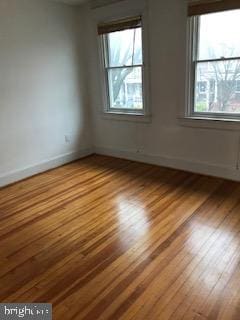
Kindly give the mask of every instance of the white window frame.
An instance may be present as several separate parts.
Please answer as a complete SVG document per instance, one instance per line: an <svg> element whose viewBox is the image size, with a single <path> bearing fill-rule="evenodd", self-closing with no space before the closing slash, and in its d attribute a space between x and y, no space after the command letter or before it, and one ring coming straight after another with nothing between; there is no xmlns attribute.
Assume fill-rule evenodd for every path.
<svg viewBox="0 0 240 320"><path fill-rule="evenodd" d="M197 59L199 40L199 16L188 17L188 48L187 81L187 106L185 112L184 118L189 119L212 120L235 121L240 121L240 113L236 114L237 113L227 113L205 112L196 112L194 109L195 103L194 98L195 100L195 90L196 72L198 63L204 63L214 61L224 61L240 59L240 57L228 58L215 59L203 60L199 60Z"/></svg>
<svg viewBox="0 0 240 320"><path fill-rule="evenodd" d="M142 37L142 64L141 64L122 66L113 67L109 66L109 59L108 55L109 53L108 40L108 36L109 34L100 35L101 46L101 50L103 52L101 53L102 59L101 63L104 69L105 97L105 110L103 110L107 113L137 115L145 115L146 113L145 89L145 84L144 75L145 71L144 64L144 54L143 45L144 47L143 38L143 27L141 26L142 27L137 27L141 29ZM142 76L142 97L143 107L142 109L124 108L114 108L109 105L111 105L111 101L109 89L109 70L112 70L122 68L137 68L139 67L141 68ZM130 29L125 29L128 30L132 30Z"/></svg>
<svg viewBox="0 0 240 320"><path fill-rule="evenodd" d="M140 16L142 17L142 44L143 70L142 75L143 79L142 83L143 91L143 110L137 110L133 112L129 109L114 110L109 108L108 95L107 91L108 89L108 84L106 76L104 61L105 57L104 52L104 41L102 41L102 36L97 36L99 51L100 70L99 79L101 84L102 100L102 105L99 111L104 119L108 119L137 122L144 122L148 123L152 121L151 117L150 102L150 86L149 63L148 32L148 13L145 6L145 1L141 0L130 0L132 1L125 0L124 2L120 2L111 7L111 13L107 10L97 12L95 17L96 25L103 23L107 23L121 20L133 17Z"/></svg>

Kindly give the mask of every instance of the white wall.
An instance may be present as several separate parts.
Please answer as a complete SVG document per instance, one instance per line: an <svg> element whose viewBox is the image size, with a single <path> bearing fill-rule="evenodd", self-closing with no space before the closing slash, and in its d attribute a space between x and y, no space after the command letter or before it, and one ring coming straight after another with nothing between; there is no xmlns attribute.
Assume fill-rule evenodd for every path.
<svg viewBox="0 0 240 320"><path fill-rule="evenodd" d="M91 100L94 116L94 137L96 150L100 153L119 156L197 172L236 179L240 179L239 172L236 168L238 158L239 130L231 130L219 129L200 128L185 126L178 120L179 108L183 108L185 103L186 40L187 6L184 0L146 0L147 6L149 41L150 83L151 87L150 91L152 118L151 123L144 123L124 121L119 121L112 119L105 119L102 115L101 81L99 73L96 30L96 16L101 17L101 15L110 17L113 12L121 12L124 7L134 11L139 1L127 0L117 4L111 5L101 9L91 10L86 9L85 15L89 14L89 36L92 40L89 50L89 67L91 71Z"/></svg>
<svg viewBox="0 0 240 320"><path fill-rule="evenodd" d="M126 0L101 8L90 10L88 5L78 8L43 0L0 0L0 115L0 186L72 160L93 151L92 140L97 152L183 169L240 180L240 175L237 169L239 145L239 129L233 130L215 129L185 126L178 120L178 111L185 106L186 34L186 4L184 0ZM150 106L152 113L151 123L105 119L101 112L103 110L96 27L96 16L112 17L113 12L135 12L140 3L147 3L146 11L148 19L148 42L150 69ZM65 134L69 137L71 143L66 143Z"/></svg>
<svg viewBox="0 0 240 320"><path fill-rule="evenodd" d="M45 0L0 0L0 41L1 45L0 54L0 185L3 185L74 159L91 151L91 134L88 110L88 95L86 83L86 65L84 47L81 41L84 37L84 16L78 16L75 8ZM65 134L71 140L68 144L65 140Z"/></svg>

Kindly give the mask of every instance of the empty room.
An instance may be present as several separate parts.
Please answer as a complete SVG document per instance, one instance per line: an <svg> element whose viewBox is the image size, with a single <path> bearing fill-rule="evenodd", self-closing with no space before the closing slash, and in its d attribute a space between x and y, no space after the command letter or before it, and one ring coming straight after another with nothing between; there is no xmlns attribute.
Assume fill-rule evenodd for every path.
<svg viewBox="0 0 240 320"><path fill-rule="evenodd" d="M0 320L190 320L240 320L240 34L240 0L0 0Z"/></svg>

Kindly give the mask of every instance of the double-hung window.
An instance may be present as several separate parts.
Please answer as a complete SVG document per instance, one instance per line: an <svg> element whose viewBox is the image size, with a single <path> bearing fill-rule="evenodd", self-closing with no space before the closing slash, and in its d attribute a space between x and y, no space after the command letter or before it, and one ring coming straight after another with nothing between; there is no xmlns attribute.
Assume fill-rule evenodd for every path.
<svg viewBox="0 0 240 320"><path fill-rule="evenodd" d="M230 10L225 10L224 3L228 3L225 0L221 1L210 1L210 4L205 4L194 7L190 8L190 50L190 55L191 59L189 71L189 98L188 115L197 117L216 118L227 119L225 118L240 119L240 38L238 30L240 30L240 9Z"/></svg>
<svg viewBox="0 0 240 320"><path fill-rule="evenodd" d="M141 16L137 17L121 20L110 23L102 24L98 26L98 33L101 38L101 45L102 51L105 86L105 111L111 113L140 114L145 114L144 87L144 71L142 43L142 21Z"/></svg>

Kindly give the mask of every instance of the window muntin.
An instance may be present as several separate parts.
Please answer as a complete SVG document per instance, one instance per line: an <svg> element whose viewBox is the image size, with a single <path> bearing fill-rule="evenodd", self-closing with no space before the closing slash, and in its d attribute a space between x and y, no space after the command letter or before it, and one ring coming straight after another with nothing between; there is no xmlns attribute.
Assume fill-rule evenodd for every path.
<svg viewBox="0 0 240 320"><path fill-rule="evenodd" d="M133 28L109 33L103 35L104 47L104 53L105 61L104 66L106 75L108 106L107 111L134 113L144 113L143 84L143 61L142 38L142 28L140 27Z"/></svg>
<svg viewBox="0 0 240 320"><path fill-rule="evenodd" d="M240 43L236 31L240 26L240 10L233 10L217 13L213 13L191 18L195 27L193 28L195 43L193 47L193 60L194 88L192 115L203 114L216 116L233 117L240 116L240 96L239 91L240 87L239 83L240 77Z"/></svg>

